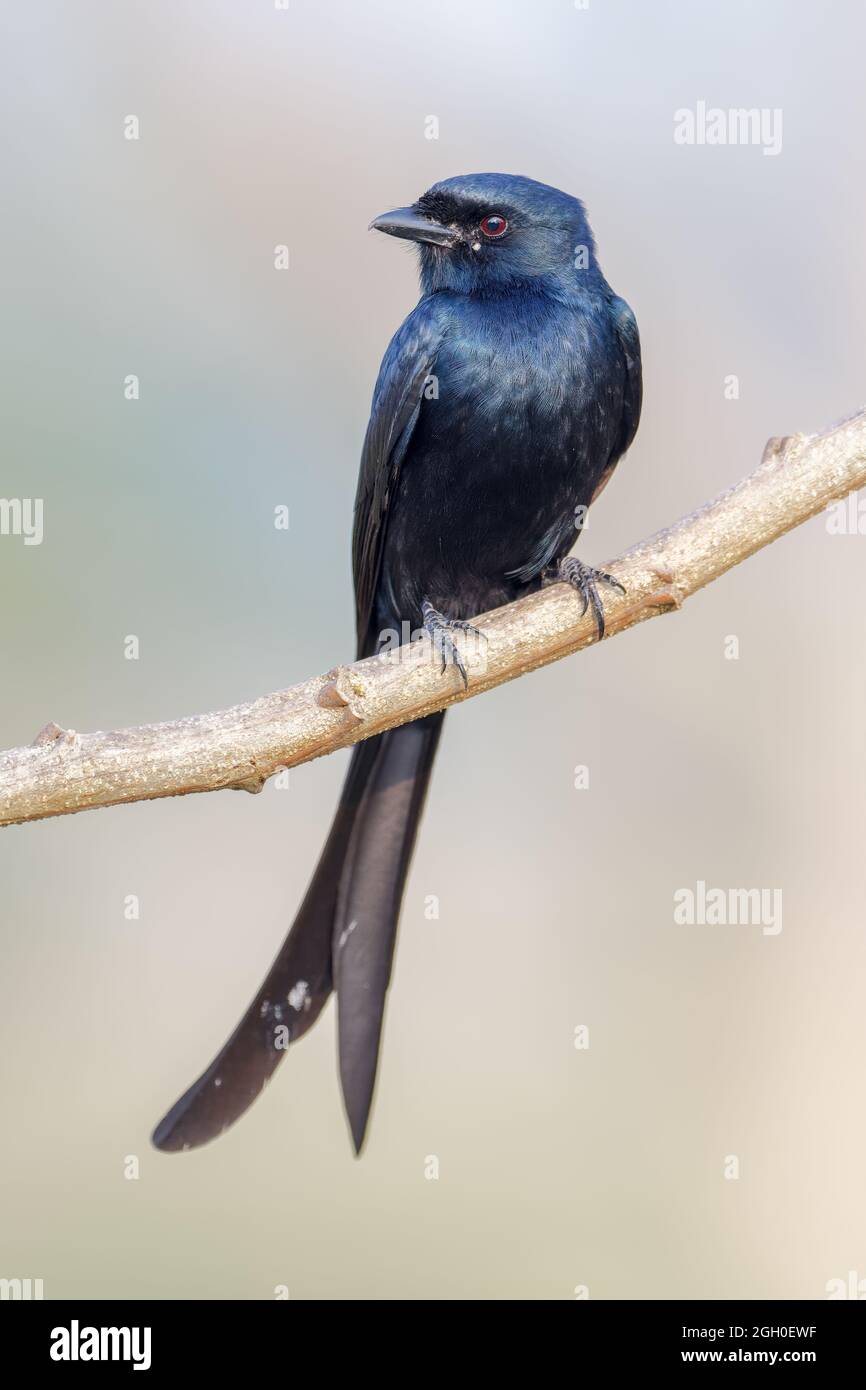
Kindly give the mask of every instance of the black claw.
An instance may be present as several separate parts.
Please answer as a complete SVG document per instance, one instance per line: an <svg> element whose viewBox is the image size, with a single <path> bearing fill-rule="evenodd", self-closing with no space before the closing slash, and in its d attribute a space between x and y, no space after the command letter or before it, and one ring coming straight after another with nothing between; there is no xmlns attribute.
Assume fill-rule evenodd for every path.
<svg viewBox="0 0 866 1390"><path fill-rule="evenodd" d="M605 632L605 620L603 607L598 597L597 593L593 591L592 601L593 603L593 609L596 620L599 641L604 639Z"/></svg>
<svg viewBox="0 0 866 1390"><path fill-rule="evenodd" d="M594 571L596 581L602 581L619 592L624 597L627 592L626 588L613 576L603 571Z"/></svg>
<svg viewBox="0 0 866 1390"><path fill-rule="evenodd" d="M460 655L456 648L452 645L452 659L460 674L464 685L464 689L468 689L468 676L464 664Z"/></svg>

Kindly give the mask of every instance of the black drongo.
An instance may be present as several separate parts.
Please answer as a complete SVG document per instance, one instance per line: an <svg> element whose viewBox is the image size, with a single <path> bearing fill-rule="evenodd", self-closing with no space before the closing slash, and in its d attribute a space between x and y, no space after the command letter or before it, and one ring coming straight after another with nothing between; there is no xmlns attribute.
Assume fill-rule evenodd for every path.
<svg viewBox="0 0 866 1390"><path fill-rule="evenodd" d="M641 407L641 363L637 323L627 303L612 292L601 271L583 206L576 198L527 178L488 173L446 179L409 206L375 219L373 228L418 244L422 296L387 348L376 385L361 463L355 510L353 557L359 658L376 653L386 632L427 628L444 669L450 662L465 683L466 672L454 634L474 616L559 578L575 586L605 632L598 582L615 582L569 556L586 511L635 435ZM332 991L336 991L341 1085L353 1140L359 1152L368 1122L401 898L444 715L436 714L363 742L355 748L332 829L293 927L247 1013L218 1056L159 1124L153 1139L158 1148L173 1151L200 1145L222 1132L251 1105L292 1043L313 1025Z"/></svg>

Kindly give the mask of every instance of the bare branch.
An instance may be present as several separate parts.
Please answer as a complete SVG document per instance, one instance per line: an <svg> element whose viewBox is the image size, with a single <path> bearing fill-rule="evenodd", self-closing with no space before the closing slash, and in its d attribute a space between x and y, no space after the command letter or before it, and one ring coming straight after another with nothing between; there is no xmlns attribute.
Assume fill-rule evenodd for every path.
<svg viewBox="0 0 866 1390"><path fill-rule="evenodd" d="M395 652L338 668L293 687L226 710L138 728L81 735L49 723L30 746L0 753L0 826L126 802L229 788L258 791L270 775L475 695L584 648L595 640L594 620L571 589L559 583L477 620L489 640L486 645L467 640L462 649L470 680L467 692L453 665L443 674L426 637ZM686 598L789 530L866 483L866 409L821 434L770 440L758 470L722 496L604 567L626 587L626 597L605 590L606 631L610 637L646 619L679 607Z"/></svg>

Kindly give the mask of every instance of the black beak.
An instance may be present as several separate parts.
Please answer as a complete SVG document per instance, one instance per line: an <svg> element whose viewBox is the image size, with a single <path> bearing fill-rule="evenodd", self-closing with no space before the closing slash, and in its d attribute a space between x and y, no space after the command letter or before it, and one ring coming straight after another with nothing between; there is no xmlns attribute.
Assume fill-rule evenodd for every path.
<svg viewBox="0 0 866 1390"><path fill-rule="evenodd" d="M382 215L371 222L370 229L375 229L395 237L447 247L454 246L459 236L452 230L426 217L412 207L403 207Z"/></svg>

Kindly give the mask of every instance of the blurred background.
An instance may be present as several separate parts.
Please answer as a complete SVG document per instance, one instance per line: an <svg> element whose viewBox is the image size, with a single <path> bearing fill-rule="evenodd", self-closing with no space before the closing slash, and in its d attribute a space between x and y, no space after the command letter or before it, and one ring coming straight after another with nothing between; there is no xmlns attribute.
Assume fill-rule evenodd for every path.
<svg viewBox="0 0 866 1390"><path fill-rule="evenodd" d="M863 834L866 536L832 534L819 516L664 619L467 704L449 717L403 911L371 1137L361 1162L354 1160L338 1097L333 1010L294 1052L246 1118L210 1148L168 1157L149 1148L150 1129L224 1041L252 997L300 901L335 806L346 753L291 772L288 787L133 805L9 829L1 834L0 1277L42 1277L46 1297L291 1298L512 1298L825 1297L828 1280L866 1277L866 1052ZM0 747L29 743L48 720L86 731L167 719L237 703L326 669L353 653L349 541L357 461L380 355L417 295L412 249L366 231L370 219L448 175L489 169L530 175L585 199L608 280L634 306L643 339L646 406L636 444L592 514L581 554L600 564L753 470L768 435L820 429L863 404L866 295L862 153L866 19L859 3L527 0L325 0L206 0L23 5L2 4L2 497L45 499L43 544L0 536ZM783 891L784 927L676 925L673 893L698 883ZM699 104L782 111L782 150L674 143L674 112ZM274 246L289 247L289 270L274 269ZM272 524L279 504L291 509L287 533Z"/></svg>

